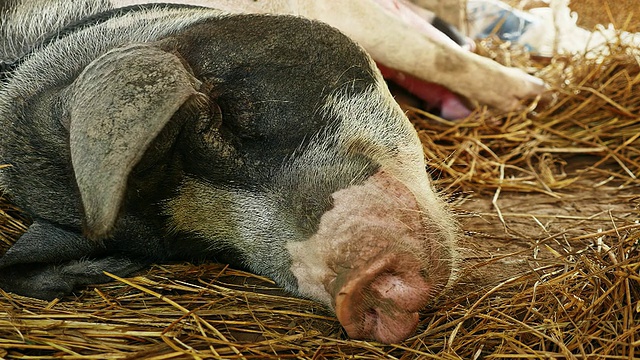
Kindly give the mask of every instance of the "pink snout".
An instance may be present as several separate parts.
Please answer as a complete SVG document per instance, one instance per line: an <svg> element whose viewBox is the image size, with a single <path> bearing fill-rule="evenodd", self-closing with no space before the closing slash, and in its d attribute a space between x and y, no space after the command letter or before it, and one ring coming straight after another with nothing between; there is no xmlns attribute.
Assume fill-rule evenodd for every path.
<svg viewBox="0 0 640 360"><path fill-rule="evenodd" d="M415 255L407 253L391 253L373 258L370 262L354 269L348 269L340 273L332 285L337 317L350 337L356 339L373 339L380 342L389 343L401 342L414 333L419 321L418 311L424 307L433 295L434 287L426 276L422 263Z"/></svg>
<svg viewBox="0 0 640 360"><path fill-rule="evenodd" d="M338 319L350 338L361 339L371 339L385 343L402 342L414 333L419 322L419 311L450 283L455 264L455 230L447 225L453 222L447 213L438 208L440 202L432 202L426 197L420 197L397 178L384 171L380 171L363 182L332 193L333 207L322 215L317 232L308 241L291 243L288 248L293 260L291 268L298 281L298 290L307 296L318 299L334 308Z"/></svg>

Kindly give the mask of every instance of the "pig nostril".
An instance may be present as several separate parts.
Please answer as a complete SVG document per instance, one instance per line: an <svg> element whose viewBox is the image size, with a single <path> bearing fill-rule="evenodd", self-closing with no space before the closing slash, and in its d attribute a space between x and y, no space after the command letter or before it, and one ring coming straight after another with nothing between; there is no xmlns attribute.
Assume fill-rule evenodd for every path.
<svg viewBox="0 0 640 360"><path fill-rule="evenodd" d="M427 269L423 268L419 270L419 275L424 278L428 278L429 273Z"/></svg>

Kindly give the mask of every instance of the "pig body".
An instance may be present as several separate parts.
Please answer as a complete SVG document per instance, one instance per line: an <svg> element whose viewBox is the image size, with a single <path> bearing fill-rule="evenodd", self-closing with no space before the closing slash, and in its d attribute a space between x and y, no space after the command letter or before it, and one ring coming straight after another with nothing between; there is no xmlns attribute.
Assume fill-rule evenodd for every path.
<svg viewBox="0 0 640 360"><path fill-rule="evenodd" d="M124 277L156 261L214 259L227 261L273 279L293 294L317 300L332 308L350 336L389 342L401 341L415 331L419 310L451 281L455 266L455 223L431 187L417 134L389 93L375 64L362 49L336 30L321 23L291 16L230 15L211 9L177 5L137 6L114 10L107 1L87 0L81 2L53 1L10 2L1 9L3 49L0 58L7 68L0 90L0 163L10 165L0 171L0 185L34 222L0 260L0 289L45 299L63 296L80 286L109 280L104 270Z"/></svg>
<svg viewBox="0 0 640 360"><path fill-rule="evenodd" d="M427 10L407 0L356 0L344 1L322 0L271 0L267 1L245 0L109 0L113 5L118 7L151 2L193 4L220 9L232 13L254 13L291 14L319 20L334 26L361 45L380 64L395 71L388 74L390 80L397 81L400 86L407 86L409 91L441 110L441 116L452 119L468 116L470 112L467 106L478 103L488 105L504 111L511 111L522 107L522 100L540 95L545 89L545 83L539 78L529 75L520 69L507 67L467 50L474 47L471 41L461 47L446 34L452 35L449 26L444 24L434 13L443 15L460 26L460 14L464 13L462 1L439 0L413 1L432 10ZM425 92L442 92L446 90L446 96L424 96ZM406 76L413 78L408 83L402 79ZM463 100L459 95L471 101Z"/></svg>

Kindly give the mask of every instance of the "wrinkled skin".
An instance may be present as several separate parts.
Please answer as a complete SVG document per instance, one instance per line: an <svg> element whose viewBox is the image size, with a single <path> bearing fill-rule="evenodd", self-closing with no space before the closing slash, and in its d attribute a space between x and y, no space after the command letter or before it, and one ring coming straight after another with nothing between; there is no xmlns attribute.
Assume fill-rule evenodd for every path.
<svg viewBox="0 0 640 360"><path fill-rule="evenodd" d="M319 301L333 309L350 337L391 343L402 341L416 331L419 310L450 282L455 268L456 225L431 187L417 134L389 93L378 70L366 53L341 33L318 22L284 16L222 16L214 10L168 6L119 14L53 41L20 64L0 91L0 162L11 165L0 172L0 184L35 221L0 260L0 289L45 299L63 296L85 285L109 280L103 270L124 277L156 261L214 259L227 261L273 279L291 293ZM67 2L60 2L56 13L73 18L105 10L101 7L69 11ZM1 38L25 42L5 27ZM28 15L11 20L19 23Z"/></svg>

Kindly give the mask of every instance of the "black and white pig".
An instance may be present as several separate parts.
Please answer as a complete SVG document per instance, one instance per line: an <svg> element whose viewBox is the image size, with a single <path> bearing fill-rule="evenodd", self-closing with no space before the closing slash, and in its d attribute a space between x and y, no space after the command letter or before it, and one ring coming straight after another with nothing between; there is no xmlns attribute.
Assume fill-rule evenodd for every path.
<svg viewBox="0 0 640 360"><path fill-rule="evenodd" d="M214 259L227 261L273 279L291 293L320 301L333 309L349 336L390 343L404 340L416 330L419 311L452 280L456 265L456 224L429 182L420 141L413 127L392 98L371 58L358 46L336 30L319 22L291 16L255 15L227 15L211 9L177 5L143 5L112 10L106 1L90 0L79 2L30 0L7 2L2 9L0 60L6 69L0 90L0 163L9 165L0 172L0 185L34 222L0 260L0 289L47 300L64 295L83 285L108 281L104 270L124 277L156 261Z"/></svg>

